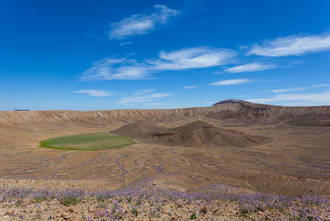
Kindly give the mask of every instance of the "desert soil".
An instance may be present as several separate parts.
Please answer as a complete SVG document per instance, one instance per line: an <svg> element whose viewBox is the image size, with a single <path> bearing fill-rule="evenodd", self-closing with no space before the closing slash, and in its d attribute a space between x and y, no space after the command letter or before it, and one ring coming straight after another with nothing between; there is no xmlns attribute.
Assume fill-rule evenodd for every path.
<svg viewBox="0 0 330 221"><path fill-rule="evenodd" d="M52 190L77 189L88 191L116 190L144 182L161 189L184 192L200 192L201 187L217 184L228 185L246 192L254 192L296 197L307 195L330 197L330 128L327 124L330 114L330 108L326 107L286 108L242 103L234 104L229 103L203 108L163 110L128 110L87 112L57 111L0 112L0 189L7 190L11 188L42 189ZM251 137L266 137L268 141L244 146L226 145L222 146L204 145L168 145L164 142L152 142L136 137L136 144L117 149L87 152L83 151L63 151L40 148L39 142L48 138L82 133L111 132L123 126L146 119L164 128L177 128L196 121L201 121L224 130L233 130ZM235 203L229 205L228 212L223 213L214 220L227 220L231 216L240 218L239 209ZM49 200L44 208L51 211L68 211L55 200ZM1 202L0 217L9 217L12 202ZM96 209L87 200L71 209L80 214L88 208ZM185 220L191 212L184 213L189 208L184 206L180 211ZM23 203L28 210L33 205L28 205L29 196ZM220 203L222 209L225 204Z"/></svg>

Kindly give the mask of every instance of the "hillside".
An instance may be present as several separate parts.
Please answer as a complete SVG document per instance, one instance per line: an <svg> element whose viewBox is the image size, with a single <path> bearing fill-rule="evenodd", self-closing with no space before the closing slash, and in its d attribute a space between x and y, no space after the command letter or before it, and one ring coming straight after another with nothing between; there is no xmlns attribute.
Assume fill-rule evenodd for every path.
<svg viewBox="0 0 330 221"><path fill-rule="evenodd" d="M129 110L90 111L89 112L69 111L0 111L0 126L16 126L25 124L54 123L63 122L73 124L98 124L103 125L112 122L120 122L125 123L139 121L147 119L151 121L160 122L167 122L204 119L208 119L226 121L233 121L266 122L286 122L290 124L294 124L311 126L315 125L317 126L321 125L325 126L330 124L330 106L296 107L275 106L251 103L244 101L235 100L234 103L231 99L217 103L210 107L191 108L175 109Z"/></svg>
<svg viewBox="0 0 330 221"><path fill-rule="evenodd" d="M145 139L149 142L172 146L204 147L221 147L225 146L238 147L243 147L251 145L257 145L265 142L267 138L259 136L253 136L235 130L223 129L202 121L193 121L195 122L188 123L178 127L168 128L161 127L150 122L140 122L128 124L111 132L119 135Z"/></svg>

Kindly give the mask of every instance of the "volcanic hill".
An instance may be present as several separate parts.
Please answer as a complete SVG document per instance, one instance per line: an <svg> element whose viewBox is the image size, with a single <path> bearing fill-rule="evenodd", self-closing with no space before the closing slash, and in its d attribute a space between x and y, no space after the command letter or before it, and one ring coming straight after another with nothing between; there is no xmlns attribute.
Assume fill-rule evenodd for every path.
<svg viewBox="0 0 330 221"><path fill-rule="evenodd" d="M156 143L171 146L205 147L229 146L232 147L241 147L253 145L257 145L263 143L268 139L264 137L249 135L245 133L228 129L223 129L202 121L195 121L178 127L172 128L163 128L152 123L140 122L128 124L116 130L112 131L115 134L137 138L143 138L152 143Z"/></svg>
<svg viewBox="0 0 330 221"><path fill-rule="evenodd" d="M164 128L152 122L144 121L138 121L136 122L127 124L113 131L112 132L112 133L125 136L136 138L147 138L152 136L153 132L163 130Z"/></svg>

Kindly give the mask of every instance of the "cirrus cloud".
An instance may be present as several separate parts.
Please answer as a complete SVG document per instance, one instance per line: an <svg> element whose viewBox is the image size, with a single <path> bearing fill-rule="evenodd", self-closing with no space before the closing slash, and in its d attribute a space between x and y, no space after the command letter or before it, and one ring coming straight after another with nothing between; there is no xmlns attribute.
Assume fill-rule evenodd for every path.
<svg viewBox="0 0 330 221"><path fill-rule="evenodd" d="M213 67L227 64L236 54L234 51L225 49L218 49L203 47L198 47L196 48L188 48L170 52L161 51L157 59L147 59L142 62L138 62L133 59L122 58L118 59L109 58L105 58L95 62L92 67L83 72L80 78L84 81L93 80L133 80L149 78L152 73L170 70L182 70Z"/></svg>
<svg viewBox="0 0 330 221"><path fill-rule="evenodd" d="M268 70L273 69L277 66L275 65L260 63L247 63L249 64L240 65L225 69L224 71L231 73L251 72L260 71Z"/></svg>
<svg viewBox="0 0 330 221"><path fill-rule="evenodd" d="M282 93L293 92L306 90L315 88L326 87L330 87L330 84L317 84L319 85L314 85L307 87L301 87L289 88L279 89L275 89L271 90L271 92L276 93Z"/></svg>
<svg viewBox="0 0 330 221"><path fill-rule="evenodd" d="M133 80L146 78L149 72L146 66L138 63L134 60L123 58L119 59L105 58L95 62L94 63L91 68L88 69L82 73L80 78L82 81L97 80Z"/></svg>
<svg viewBox="0 0 330 221"><path fill-rule="evenodd" d="M73 92L75 93L82 94L86 94L90 96L99 97L103 97L112 95L110 93L102 90L97 90L89 89L87 90L78 90Z"/></svg>
<svg viewBox="0 0 330 221"><path fill-rule="evenodd" d="M292 105L301 104L304 106L311 105L329 105L330 103L330 92L329 90L324 92L318 93L298 94L281 94L271 97L267 98L263 98L249 99L248 101L252 102L261 103L270 103L281 104L284 102L293 102Z"/></svg>
<svg viewBox="0 0 330 221"><path fill-rule="evenodd" d="M177 15L179 12L176 10L168 8L166 5L154 5L154 11L150 14L135 14L129 17L125 18L118 22L113 22L110 26L110 30L108 34L110 39L123 39L129 36L136 35L140 35L145 34L155 29L156 24L166 24L169 20L171 18Z"/></svg>
<svg viewBox="0 0 330 221"><path fill-rule="evenodd" d="M215 86L223 86L234 85L247 83L251 82L251 80L242 78L243 79L234 79L219 81L211 83L210 85Z"/></svg>
<svg viewBox="0 0 330 221"><path fill-rule="evenodd" d="M142 90L139 90L135 93L133 95L121 98L119 101L120 104L126 104L145 103L155 103L156 100L167 97L173 95L170 93L154 93L155 89L146 89Z"/></svg>
<svg viewBox="0 0 330 221"><path fill-rule="evenodd" d="M153 65L153 69L158 70L179 70L197 68L204 68L223 65L228 63L236 54L234 51L226 49L217 49L205 47L196 47L194 48L188 48L175 51L169 52L162 51L159 55L159 59L153 60L148 60L148 64L149 63Z"/></svg>
<svg viewBox="0 0 330 221"><path fill-rule="evenodd" d="M181 88L186 89L194 89L200 87L198 86L192 85L190 86L184 86Z"/></svg>
<svg viewBox="0 0 330 221"><path fill-rule="evenodd" d="M308 53L330 50L330 34L325 34L321 35L291 36L280 38L274 40L268 41L261 45L256 45L251 48L247 55L254 55L270 57L293 56L299 56Z"/></svg>

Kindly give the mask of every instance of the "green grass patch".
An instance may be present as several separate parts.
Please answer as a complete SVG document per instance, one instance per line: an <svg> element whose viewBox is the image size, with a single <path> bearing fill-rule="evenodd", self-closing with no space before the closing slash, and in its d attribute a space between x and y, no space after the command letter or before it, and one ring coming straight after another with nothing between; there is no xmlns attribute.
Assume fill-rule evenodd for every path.
<svg viewBox="0 0 330 221"><path fill-rule="evenodd" d="M134 141L128 137L118 136L113 135L106 133L93 133L89 134L81 134L69 136L57 137L48 139L40 142L40 146L46 148L50 148L60 150L72 150L93 151L99 150L112 149L117 148L129 145L134 143Z"/></svg>

